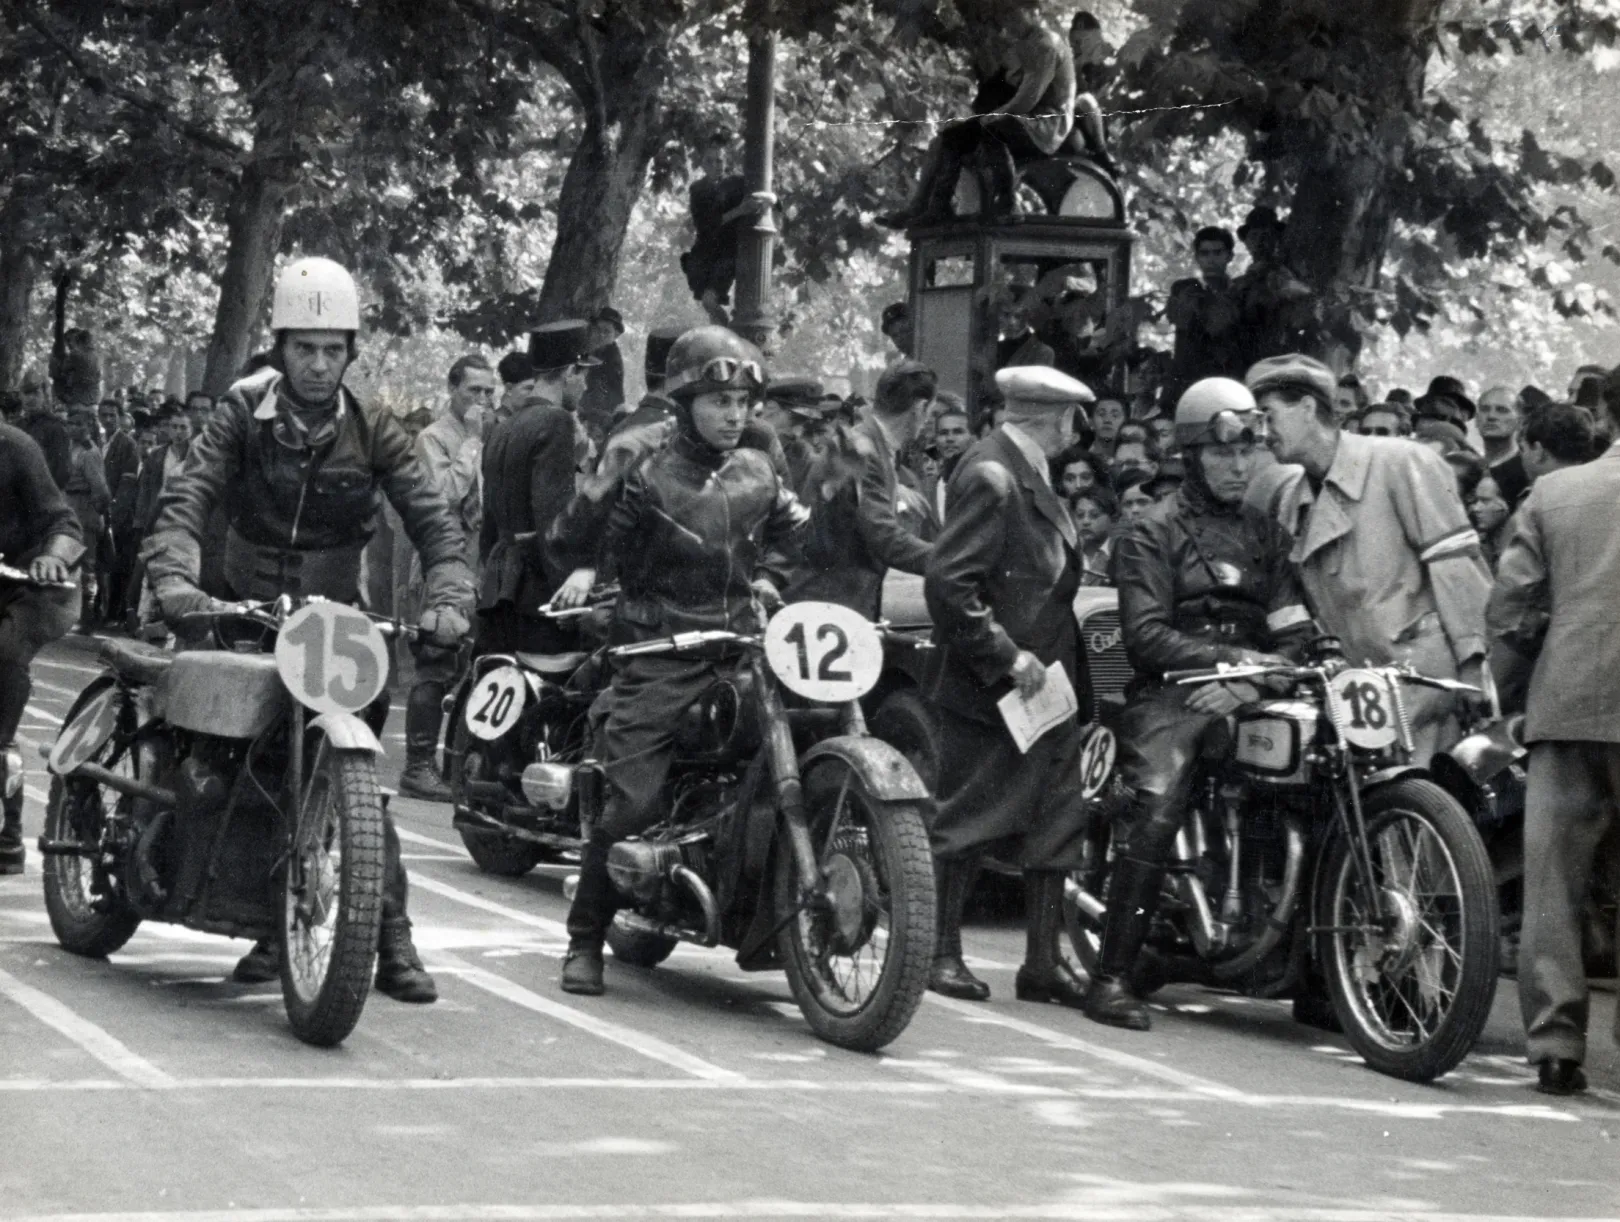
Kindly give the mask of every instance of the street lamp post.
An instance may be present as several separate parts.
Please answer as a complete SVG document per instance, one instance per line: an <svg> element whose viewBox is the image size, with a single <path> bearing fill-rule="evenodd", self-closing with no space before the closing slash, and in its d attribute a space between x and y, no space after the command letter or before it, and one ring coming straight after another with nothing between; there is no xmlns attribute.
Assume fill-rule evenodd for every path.
<svg viewBox="0 0 1620 1222"><path fill-rule="evenodd" d="M743 207L751 216L739 232L734 330L767 350L775 329L770 300L771 272L777 231L774 214L776 199L773 190L775 63L776 34L767 27L758 29L749 39L750 52L747 85L744 175L749 196Z"/></svg>

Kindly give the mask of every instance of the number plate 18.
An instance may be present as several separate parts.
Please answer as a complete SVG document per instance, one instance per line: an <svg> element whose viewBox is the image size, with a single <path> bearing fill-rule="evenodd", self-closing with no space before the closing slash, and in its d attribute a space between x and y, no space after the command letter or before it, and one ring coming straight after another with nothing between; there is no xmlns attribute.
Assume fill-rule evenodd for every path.
<svg viewBox="0 0 1620 1222"><path fill-rule="evenodd" d="M844 703L866 695L877 683L883 664L883 646L875 627L856 611L836 604L812 601L787 605L770 620L764 640L767 663L786 688L803 698L826 703Z"/></svg>
<svg viewBox="0 0 1620 1222"><path fill-rule="evenodd" d="M1328 686L1327 695L1331 715L1343 738L1353 746L1370 750L1386 748L1394 743L1398 737L1394 696L1387 677L1374 671L1349 669L1334 677Z"/></svg>

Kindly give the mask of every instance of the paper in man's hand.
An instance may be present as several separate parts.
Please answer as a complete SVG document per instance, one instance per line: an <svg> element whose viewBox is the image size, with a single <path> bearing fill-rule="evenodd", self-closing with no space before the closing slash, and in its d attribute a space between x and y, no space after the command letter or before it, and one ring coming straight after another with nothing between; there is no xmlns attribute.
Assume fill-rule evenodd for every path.
<svg viewBox="0 0 1620 1222"><path fill-rule="evenodd" d="M1055 662L1048 666L1046 681L1033 697L1026 699L1016 689L998 700L998 707L1019 751L1026 754L1030 746L1050 730L1076 714L1078 707L1075 691L1061 663Z"/></svg>

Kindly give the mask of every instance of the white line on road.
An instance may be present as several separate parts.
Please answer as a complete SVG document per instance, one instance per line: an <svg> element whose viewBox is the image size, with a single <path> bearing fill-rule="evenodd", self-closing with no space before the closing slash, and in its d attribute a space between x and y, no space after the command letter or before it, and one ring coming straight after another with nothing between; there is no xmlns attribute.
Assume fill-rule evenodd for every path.
<svg viewBox="0 0 1620 1222"><path fill-rule="evenodd" d="M1138 1222L1149 1217L1161 1222L1195 1219L1199 1222L1620 1222L1620 1218L1555 1218L1524 1215L1486 1215L1422 1209L1245 1204L1216 1206L1206 1200L1182 1202L1159 1199L1153 1185L1142 1185L1143 1196L1102 1202L1087 1200L1021 1205L944 1203L810 1202L775 1200L633 1204L485 1204L240 1208L204 1210L18 1215L12 1222L571 1222L583 1219L1048 1219L1081 1222Z"/></svg>
<svg viewBox="0 0 1620 1222"><path fill-rule="evenodd" d="M1002 1027L1022 1033L1056 1048L1079 1053L1145 1076L1153 1077L1199 1094L1231 1101L1245 1101L1249 1096L1242 1090L1171 1067L1152 1060L1089 1041L1030 1022L998 1013L985 1004L960 1001L929 992L924 1000L954 1012L968 1021Z"/></svg>
<svg viewBox="0 0 1620 1222"><path fill-rule="evenodd" d="M658 1038L553 1000L485 969L479 968L452 954L440 951L431 955L435 968L443 966L468 983L516 1005L559 1021L701 1079L728 1082L742 1079L744 1075L704 1060Z"/></svg>
<svg viewBox="0 0 1620 1222"><path fill-rule="evenodd" d="M92 676L97 676L106 673L106 668L76 664L37 656L34 660L34 665L42 665Z"/></svg>
<svg viewBox="0 0 1620 1222"><path fill-rule="evenodd" d="M563 922L530 914L461 890L415 871L410 878L410 887L424 890L462 905L497 915L515 923L541 930L556 937L567 938L567 929ZM401 840L407 840L404 830L400 829ZM412 836L410 840L426 839Z"/></svg>
<svg viewBox="0 0 1620 1222"><path fill-rule="evenodd" d="M876 1095L938 1095L950 1093L948 1085L932 1083L883 1081L821 1081L800 1079L741 1078L736 1080L699 1079L489 1078L415 1078L397 1079L358 1077L312 1078L300 1077L270 1078L205 1077L176 1080L176 1090L266 1090L402 1092L583 1090L587 1091L772 1093L777 1092ZM126 1084L104 1079L0 1079L0 1093L37 1093L53 1091L130 1089ZM1153 1094L1151 1099L1160 1100L1163 1094Z"/></svg>
<svg viewBox="0 0 1620 1222"><path fill-rule="evenodd" d="M79 1015L58 1000L26 984L0 969L0 993L79 1046L90 1055L134 1084L150 1089L171 1089L176 1083L173 1077L137 1054L100 1027Z"/></svg>
<svg viewBox="0 0 1620 1222"><path fill-rule="evenodd" d="M68 689L37 678L32 678L33 687L41 689L76 700L82 692L78 689Z"/></svg>
<svg viewBox="0 0 1620 1222"><path fill-rule="evenodd" d="M471 859L463 845L429 837L404 828L397 828L400 840L424 846L437 848L448 851L452 851L464 859Z"/></svg>

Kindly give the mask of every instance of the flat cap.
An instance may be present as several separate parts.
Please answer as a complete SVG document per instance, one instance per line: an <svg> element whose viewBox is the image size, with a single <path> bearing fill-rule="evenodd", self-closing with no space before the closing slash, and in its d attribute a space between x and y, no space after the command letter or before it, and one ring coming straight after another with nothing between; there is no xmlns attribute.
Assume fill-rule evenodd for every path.
<svg viewBox="0 0 1620 1222"><path fill-rule="evenodd" d="M1338 385L1338 376L1328 366L1313 358L1297 353L1264 358L1249 369L1244 382L1256 399L1267 390L1286 389L1313 392L1325 402L1331 402Z"/></svg>
<svg viewBox="0 0 1620 1222"><path fill-rule="evenodd" d="M1009 367L995 374L995 384L1005 402L1049 407L1054 410L1071 405L1086 405L1096 402L1096 396L1084 383L1051 367L1035 365Z"/></svg>

